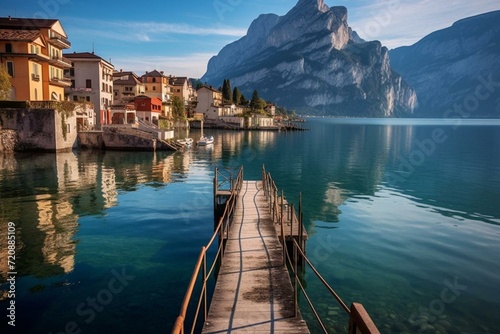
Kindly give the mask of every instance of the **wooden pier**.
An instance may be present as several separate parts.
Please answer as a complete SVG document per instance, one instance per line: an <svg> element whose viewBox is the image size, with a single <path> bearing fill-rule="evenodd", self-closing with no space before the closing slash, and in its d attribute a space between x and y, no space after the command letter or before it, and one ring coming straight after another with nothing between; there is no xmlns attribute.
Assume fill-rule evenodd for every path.
<svg viewBox="0 0 500 334"><path fill-rule="evenodd" d="M279 239L271 216L268 202L264 193L262 181L243 181L242 188L236 204L232 225L229 230L223 258L209 312L203 328L203 333L226 333L235 331L248 332L283 333L309 333L308 328L299 311L295 307L294 293L291 281L283 260L283 247Z"/></svg>
<svg viewBox="0 0 500 334"><path fill-rule="evenodd" d="M191 323L190 333L230 333L234 332L263 333L309 333L309 329L302 317L298 305L298 293L301 292L324 333L328 332L302 282L303 269L299 269L298 263L308 267L321 282L334 303L338 303L349 316L349 334L378 334L380 333L361 303L352 303L350 309L346 304L321 275L305 255L305 244L308 237L302 222L302 201L300 196L297 214L292 204L288 204L282 191L280 195L271 175L262 167L262 181L244 181L243 176L243 167L236 173L231 172L225 175L217 169L214 178L214 213L215 217L214 234L207 244L202 247L178 315L171 334L185 334L187 322ZM196 284L202 283L198 303L191 303ZM210 279L216 277L215 290L210 300L207 285ZM212 263L208 264L207 251L217 247L217 251ZM196 305L194 312L187 312L191 305Z"/></svg>

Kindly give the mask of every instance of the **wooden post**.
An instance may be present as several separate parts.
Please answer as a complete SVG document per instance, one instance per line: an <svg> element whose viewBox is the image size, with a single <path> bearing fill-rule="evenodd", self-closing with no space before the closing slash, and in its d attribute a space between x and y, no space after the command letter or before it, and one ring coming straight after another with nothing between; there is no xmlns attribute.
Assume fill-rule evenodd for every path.
<svg viewBox="0 0 500 334"><path fill-rule="evenodd" d="M284 247L287 247L285 237L283 219L283 199L284 195L283 194L283 189L282 191L281 200L280 221L282 238L283 256L283 264L286 268L286 248Z"/></svg>
<svg viewBox="0 0 500 334"><path fill-rule="evenodd" d="M297 238L300 249L303 251L302 246L302 228L303 230L302 223L302 194L300 191L299 196L299 204L298 223L299 223L298 228L298 233L299 233Z"/></svg>
<svg viewBox="0 0 500 334"><path fill-rule="evenodd" d="M294 312L296 318L298 315L298 281L297 283L298 277L297 258L298 254L297 250L297 246L294 241L293 245L294 255L293 253L294 261L294 270L293 268L294 274ZM292 235L292 241L294 240Z"/></svg>
<svg viewBox="0 0 500 334"><path fill-rule="evenodd" d="M203 321L205 321L207 319L208 315L208 307L207 288L207 266L206 259L207 261L206 253L205 251L203 258L203 284L204 294L203 298L204 310L204 317Z"/></svg>
<svg viewBox="0 0 500 334"><path fill-rule="evenodd" d="M349 324L349 329L348 334L355 334L359 333L364 334L380 334L378 329L365 309L362 304L356 303L352 303L351 308Z"/></svg>

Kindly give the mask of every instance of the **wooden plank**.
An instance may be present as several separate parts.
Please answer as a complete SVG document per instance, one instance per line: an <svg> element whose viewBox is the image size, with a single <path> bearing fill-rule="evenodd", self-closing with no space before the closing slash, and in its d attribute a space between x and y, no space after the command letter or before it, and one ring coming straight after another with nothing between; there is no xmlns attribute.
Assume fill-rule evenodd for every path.
<svg viewBox="0 0 500 334"><path fill-rule="evenodd" d="M302 319L299 311L294 315L293 288L287 270L283 266L282 247L277 237L274 225L269 214L269 209L262 188L261 181L244 181L233 219L233 224L230 230L225 253L218 277L208 316L203 328L203 333L248 332L285 333L309 333L306 323Z"/></svg>

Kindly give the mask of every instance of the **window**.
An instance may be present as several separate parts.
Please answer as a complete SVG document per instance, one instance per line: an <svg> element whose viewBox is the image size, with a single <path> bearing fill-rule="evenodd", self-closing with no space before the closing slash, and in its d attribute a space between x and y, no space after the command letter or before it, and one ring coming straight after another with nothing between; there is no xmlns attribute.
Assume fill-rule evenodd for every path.
<svg viewBox="0 0 500 334"><path fill-rule="evenodd" d="M13 77L14 77L14 63L11 61L7 61L6 63L7 67L7 71L10 76Z"/></svg>
<svg viewBox="0 0 500 334"><path fill-rule="evenodd" d="M107 91L106 86L103 82L102 84L102 90L103 92Z"/></svg>
<svg viewBox="0 0 500 334"><path fill-rule="evenodd" d="M75 88L76 86L75 85L75 81L73 78L71 81L71 88Z"/></svg>
<svg viewBox="0 0 500 334"><path fill-rule="evenodd" d="M66 133L70 133L71 126L68 122L66 125Z"/></svg>
<svg viewBox="0 0 500 334"><path fill-rule="evenodd" d="M5 45L5 52L8 53L12 53L12 44L8 43Z"/></svg>
<svg viewBox="0 0 500 334"><path fill-rule="evenodd" d="M152 82L155 83L156 83L156 78L152 78Z"/></svg>
<svg viewBox="0 0 500 334"><path fill-rule="evenodd" d="M90 96L86 96L86 101L89 102L90 102Z"/></svg>
<svg viewBox="0 0 500 334"><path fill-rule="evenodd" d="M90 79L86 79L86 88L92 88L92 80Z"/></svg>
<svg viewBox="0 0 500 334"><path fill-rule="evenodd" d="M73 101L76 102L78 101L78 96L74 95L73 96Z"/></svg>
<svg viewBox="0 0 500 334"><path fill-rule="evenodd" d="M156 86L153 86L153 90L156 90Z"/></svg>
<svg viewBox="0 0 500 334"><path fill-rule="evenodd" d="M70 68L69 72L70 76L75 76L75 69L74 68Z"/></svg>

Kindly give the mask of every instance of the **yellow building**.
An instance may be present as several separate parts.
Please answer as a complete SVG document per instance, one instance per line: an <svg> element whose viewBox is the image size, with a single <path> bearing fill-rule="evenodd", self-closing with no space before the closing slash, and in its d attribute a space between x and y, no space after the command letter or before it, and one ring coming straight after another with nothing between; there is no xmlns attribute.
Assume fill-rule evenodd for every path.
<svg viewBox="0 0 500 334"><path fill-rule="evenodd" d="M146 72L141 78L142 83L145 85L145 95L152 98L156 97L162 99L162 115L168 118L172 117L172 87L170 83L169 77L165 76L163 71L155 70L151 72Z"/></svg>
<svg viewBox="0 0 500 334"><path fill-rule="evenodd" d="M12 88L11 93L11 99L36 101L45 100L64 100L64 88L71 86L71 81L64 79L64 69L71 67L71 62L62 56L62 50L69 49L71 45L63 28L59 21L54 19L36 19L22 18L0 17L0 64L6 68L11 77Z"/></svg>

